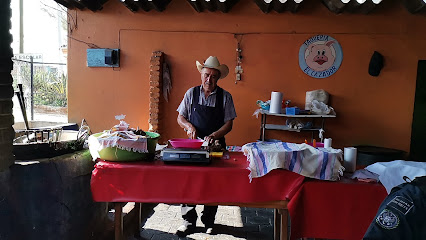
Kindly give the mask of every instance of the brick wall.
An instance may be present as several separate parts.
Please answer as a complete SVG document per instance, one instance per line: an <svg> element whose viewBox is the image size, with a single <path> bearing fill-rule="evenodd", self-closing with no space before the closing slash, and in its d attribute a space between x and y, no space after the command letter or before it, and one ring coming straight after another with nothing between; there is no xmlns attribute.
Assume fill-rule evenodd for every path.
<svg viewBox="0 0 426 240"><path fill-rule="evenodd" d="M13 164L14 158L12 153L14 132L12 126L14 122L12 111L13 104L12 99L14 92L12 86L12 81L11 71L13 67L13 63L11 59L13 56L13 52L10 46L12 40L12 36L9 31L11 27L11 23L10 19L11 17L10 0L2 0L0 3L0 172Z"/></svg>
<svg viewBox="0 0 426 240"><path fill-rule="evenodd" d="M162 81L162 68L164 60L164 55L161 51L157 51L152 53L150 64L150 92L149 115L149 131L157 132L161 134L159 129L160 109L160 97Z"/></svg>

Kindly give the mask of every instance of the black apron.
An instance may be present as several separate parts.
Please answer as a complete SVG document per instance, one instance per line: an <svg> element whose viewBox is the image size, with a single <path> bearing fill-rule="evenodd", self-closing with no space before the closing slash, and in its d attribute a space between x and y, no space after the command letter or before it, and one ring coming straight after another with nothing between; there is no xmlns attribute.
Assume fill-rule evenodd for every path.
<svg viewBox="0 0 426 240"><path fill-rule="evenodd" d="M196 129L198 134L198 137L203 138L207 136L221 128L224 124L224 118L223 95L223 89L217 86L216 95L216 100L215 107L205 106L199 104L199 100L200 92L202 86L198 87L193 87L193 97L191 107L192 112L189 121ZM223 137L218 139L220 144L224 148L226 147L225 138Z"/></svg>

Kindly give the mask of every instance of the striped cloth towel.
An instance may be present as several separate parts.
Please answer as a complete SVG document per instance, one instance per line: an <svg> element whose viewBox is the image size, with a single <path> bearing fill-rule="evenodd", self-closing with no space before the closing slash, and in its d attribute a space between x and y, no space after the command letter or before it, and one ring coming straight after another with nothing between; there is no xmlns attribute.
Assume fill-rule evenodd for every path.
<svg viewBox="0 0 426 240"><path fill-rule="evenodd" d="M286 169L304 176L317 179L336 181L343 175L344 168L341 163L343 158L342 150L336 149L315 148L305 143L301 144L282 142L255 142L251 143L248 143L242 146L243 152L249 162L250 175L249 173L250 182L254 178L261 177L265 175L273 169Z"/></svg>

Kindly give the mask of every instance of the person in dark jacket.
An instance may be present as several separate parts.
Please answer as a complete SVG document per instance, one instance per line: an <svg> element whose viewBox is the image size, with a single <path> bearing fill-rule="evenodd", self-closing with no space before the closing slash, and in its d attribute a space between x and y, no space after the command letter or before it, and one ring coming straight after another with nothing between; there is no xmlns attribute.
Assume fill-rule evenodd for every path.
<svg viewBox="0 0 426 240"><path fill-rule="evenodd" d="M407 240L421 240L426 239L426 223L425 219L426 215L426 176L421 177L417 177L413 180L399 185L393 188L388 196L384 200L379 208L377 215L370 225L365 234L363 240L377 240L381 239L392 240L398 240L402 239Z"/></svg>
<svg viewBox="0 0 426 240"><path fill-rule="evenodd" d="M232 130L233 122L236 116L236 112L231 94L217 85L218 81L226 77L229 71L228 67L224 64L221 64L216 56L211 56L202 64L196 60L197 68L201 75L201 86L196 86L191 88L186 92L184 97L177 110L178 112L177 122L186 132L189 138L194 139L198 137L203 139L211 143L218 140L222 148L226 148L225 135ZM193 232L196 226L197 214L195 209L195 205L182 204L181 208L182 216L184 223L178 230L176 234L181 237ZM217 206L205 206L201 218L205 226L206 233L210 233L213 229Z"/></svg>

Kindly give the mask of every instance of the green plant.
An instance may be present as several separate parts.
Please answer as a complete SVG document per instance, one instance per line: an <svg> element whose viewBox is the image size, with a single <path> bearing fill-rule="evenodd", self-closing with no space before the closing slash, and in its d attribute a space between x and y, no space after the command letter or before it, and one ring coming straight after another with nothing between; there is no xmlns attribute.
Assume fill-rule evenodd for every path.
<svg viewBox="0 0 426 240"><path fill-rule="evenodd" d="M36 70L34 76L34 105L41 105L58 106L63 107L67 106L67 77L63 74L58 75L53 71L47 71L42 68L35 68Z"/></svg>
<svg viewBox="0 0 426 240"><path fill-rule="evenodd" d="M65 107L67 106L67 76L62 73L58 74L56 68L49 67L44 65L40 66L34 65L33 78L33 99L35 105L43 105ZM16 90L17 88L18 77L23 85L24 91L27 93L25 97L29 100L28 92L30 92L31 84L31 73L30 64L22 62L15 62L14 70L12 74L14 79L13 85Z"/></svg>

